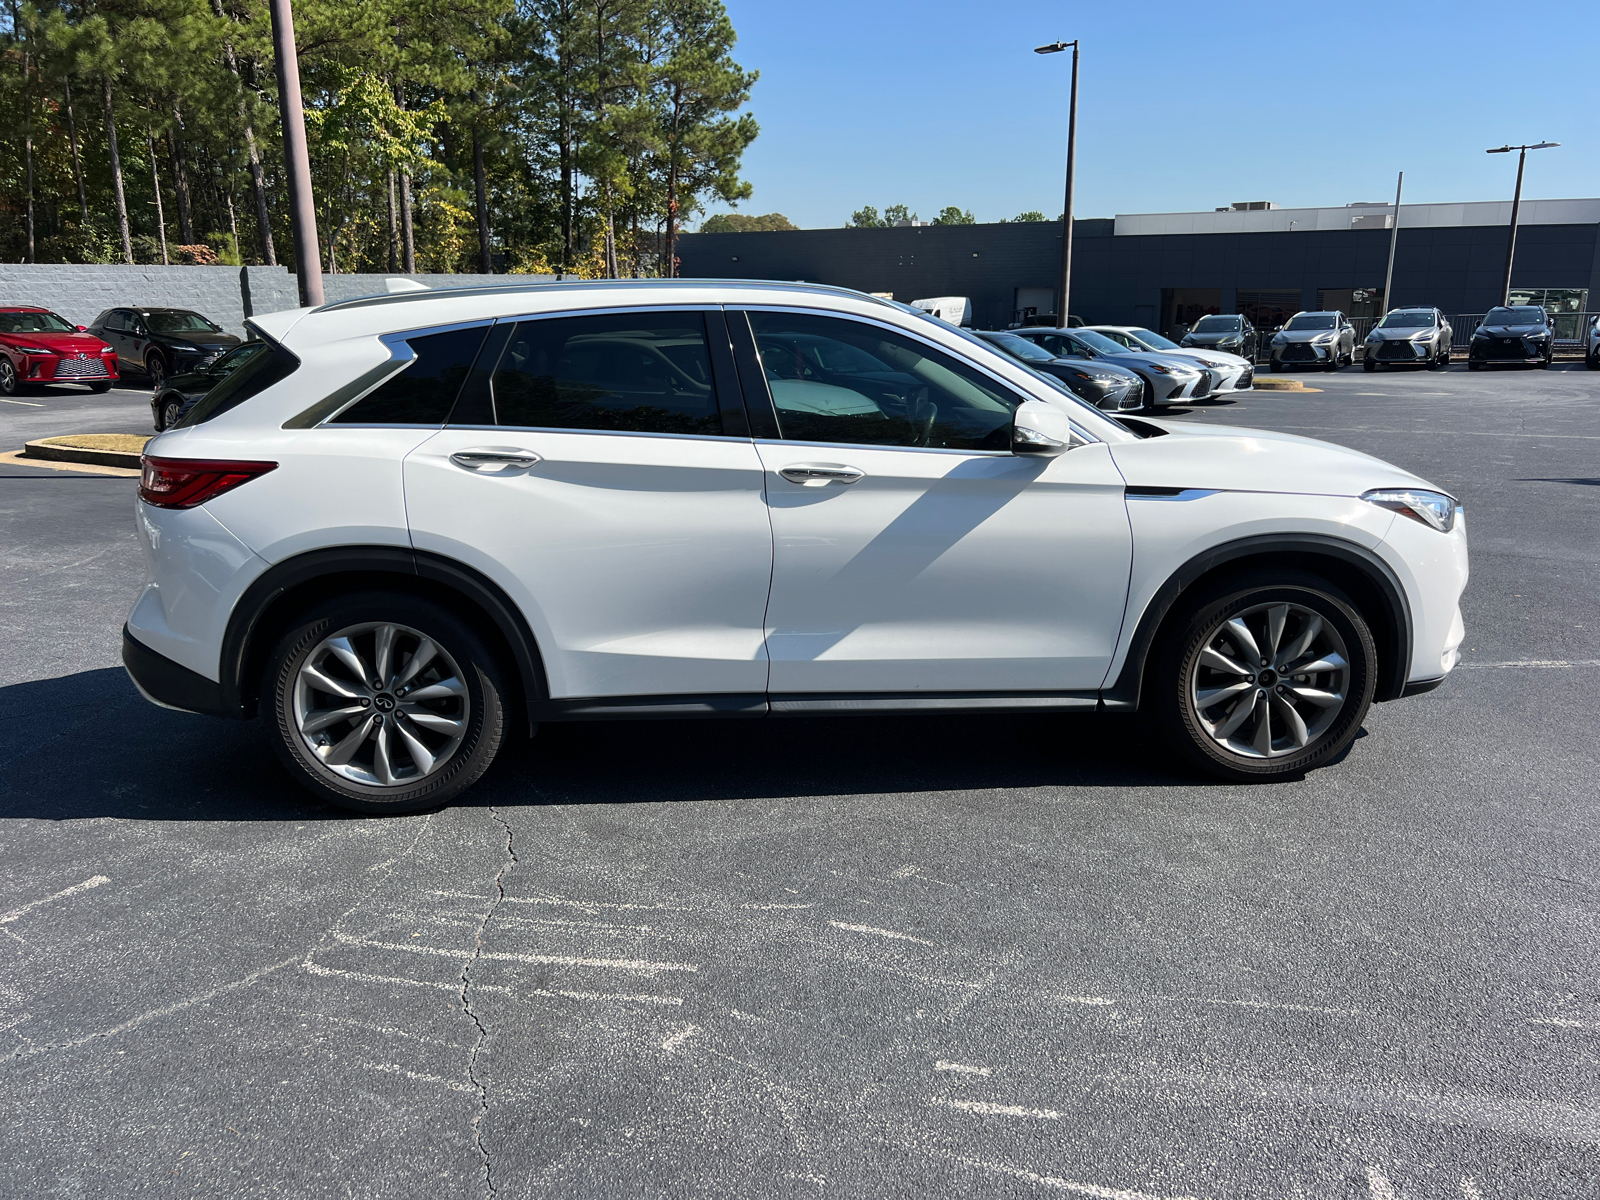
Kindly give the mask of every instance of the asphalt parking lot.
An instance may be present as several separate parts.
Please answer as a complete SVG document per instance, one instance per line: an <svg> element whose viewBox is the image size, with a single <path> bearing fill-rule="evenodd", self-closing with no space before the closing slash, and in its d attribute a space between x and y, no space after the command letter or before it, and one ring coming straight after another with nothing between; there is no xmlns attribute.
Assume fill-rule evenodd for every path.
<svg viewBox="0 0 1600 1200"><path fill-rule="evenodd" d="M0 719L0 1193L19 1196L558 1197L945 1196L1493 1198L1593 1196L1600 1170L1600 750L1593 697L1600 684L1600 374L1565 365L1546 371L1337 373L1303 378L1317 393L1254 393L1173 419L1264 426L1338 441L1413 469L1464 499L1473 557L1463 666L1435 693L1374 708L1347 759L1295 783L1259 788L1203 783L1164 764L1130 721L1003 718L553 726L505 757L463 805L416 817L362 820L318 805L292 786L253 727L162 711L140 700L118 665L119 630L139 579L129 479L0 466ZM52 432L149 430L146 392L23 398L39 408L0 406L0 450Z"/></svg>

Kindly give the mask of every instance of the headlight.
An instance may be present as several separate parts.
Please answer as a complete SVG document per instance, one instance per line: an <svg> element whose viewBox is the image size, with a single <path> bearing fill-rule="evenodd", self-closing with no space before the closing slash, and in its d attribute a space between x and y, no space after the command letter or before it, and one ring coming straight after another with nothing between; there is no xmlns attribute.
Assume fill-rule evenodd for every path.
<svg viewBox="0 0 1600 1200"><path fill-rule="evenodd" d="M57 352L45 347L23 345L15 347L21 353L32 355L55 355Z"/></svg>
<svg viewBox="0 0 1600 1200"><path fill-rule="evenodd" d="M1224 339L1218 343L1219 347L1226 348L1232 346L1238 346L1242 345L1242 337L1238 336Z"/></svg>
<svg viewBox="0 0 1600 1200"><path fill-rule="evenodd" d="M1454 526L1457 502L1447 495L1430 491L1406 489L1378 489L1364 493L1362 499L1403 515L1445 533L1449 533Z"/></svg>
<svg viewBox="0 0 1600 1200"><path fill-rule="evenodd" d="M1276 345L1286 344L1287 340L1286 335L1279 333L1274 336L1271 340L1271 344Z"/></svg>
<svg viewBox="0 0 1600 1200"><path fill-rule="evenodd" d="M1415 341L1431 339L1435 335L1433 330L1426 331L1411 335L1411 340Z"/></svg>
<svg viewBox="0 0 1600 1200"><path fill-rule="evenodd" d="M1335 335L1329 333L1316 336L1313 340L1314 344L1322 345L1331 343L1334 339Z"/></svg>
<svg viewBox="0 0 1600 1200"><path fill-rule="evenodd" d="M1148 363L1149 369L1157 373L1165 375L1174 373L1171 368L1155 363Z"/></svg>

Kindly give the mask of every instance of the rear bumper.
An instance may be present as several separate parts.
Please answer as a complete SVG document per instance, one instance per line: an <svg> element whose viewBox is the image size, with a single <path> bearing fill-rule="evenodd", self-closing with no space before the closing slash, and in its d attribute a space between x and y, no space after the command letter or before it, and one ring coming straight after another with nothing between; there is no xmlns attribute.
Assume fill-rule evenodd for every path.
<svg viewBox="0 0 1600 1200"><path fill-rule="evenodd" d="M122 659L129 676L144 698L160 706L193 713L220 716L229 715L224 703L220 685L156 652L135 639L125 624L123 632Z"/></svg>

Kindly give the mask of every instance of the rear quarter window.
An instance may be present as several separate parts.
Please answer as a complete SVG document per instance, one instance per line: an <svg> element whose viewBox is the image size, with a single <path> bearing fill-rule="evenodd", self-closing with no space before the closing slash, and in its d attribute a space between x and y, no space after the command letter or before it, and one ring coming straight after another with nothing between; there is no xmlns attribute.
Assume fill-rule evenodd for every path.
<svg viewBox="0 0 1600 1200"><path fill-rule="evenodd" d="M266 342L269 353L259 354L228 375L200 399L178 423L177 427L190 427L201 424L240 405L293 374L301 364L298 358L276 343Z"/></svg>

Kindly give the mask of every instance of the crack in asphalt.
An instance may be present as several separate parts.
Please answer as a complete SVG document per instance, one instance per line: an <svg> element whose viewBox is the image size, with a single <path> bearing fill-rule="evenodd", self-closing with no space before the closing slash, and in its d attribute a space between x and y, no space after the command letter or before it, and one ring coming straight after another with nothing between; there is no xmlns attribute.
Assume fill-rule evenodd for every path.
<svg viewBox="0 0 1600 1200"><path fill-rule="evenodd" d="M507 858L493 880L497 891L476 931L474 953L462 966L460 998L463 1010L477 1028L477 1039L469 1052L467 1070L469 1082L478 1090L479 1109L472 1123L473 1144L481 1159L486 1195L492 1197L497 1194L492 1177L491 1160L482 1138L481 1125L488 1112L488 1098L486 1084L479 1080L476 1071L477 1059L488 1037L488 1031L472 1006L470 995L472 966L482 957L484 949L484 934L498 907L505 898L504 879L518 864L513 832L508 822L491 806L487 811L504 831Z"/></svg>

